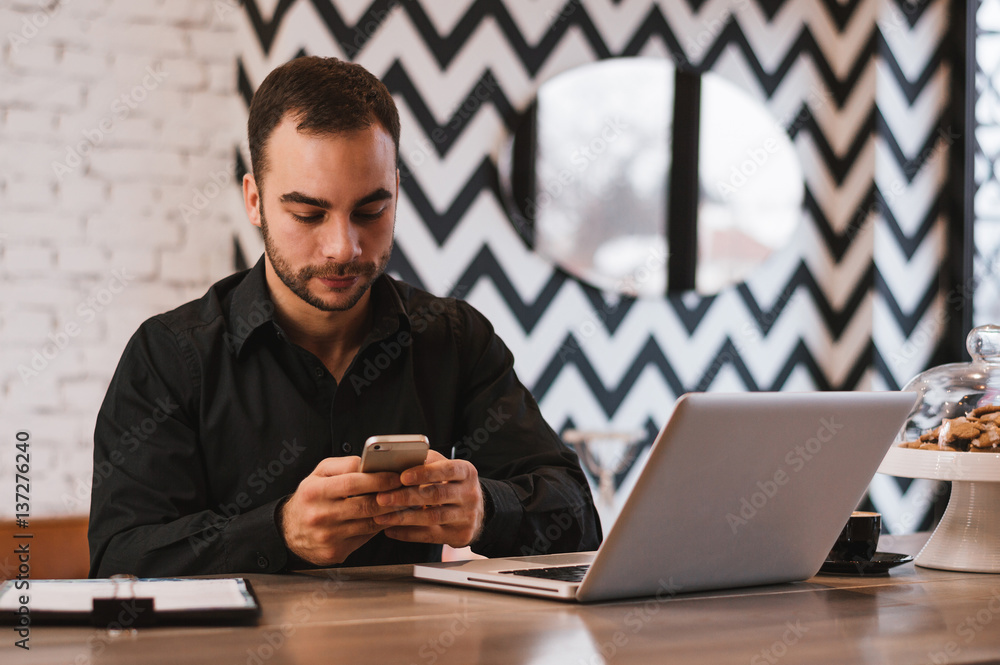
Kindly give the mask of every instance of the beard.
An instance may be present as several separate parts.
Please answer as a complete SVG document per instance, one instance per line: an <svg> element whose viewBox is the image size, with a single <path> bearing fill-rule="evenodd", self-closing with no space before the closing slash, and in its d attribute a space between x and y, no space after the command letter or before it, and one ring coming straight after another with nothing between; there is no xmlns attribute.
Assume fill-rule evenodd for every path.
<svg viewBox="0 0 1000 665"><path fill-rule="evenodd" d="M385 272L392 250L391 243L388 251L375 261L340 264L330 262L319 266L307 266L296 271L280 253L268 231L267 223L261 202L259 209L261 224L261 231L265 247L265 252L277 276L299 298L320 310L329 312L349 310L355 306L369 289L376 279ZM334 304L329 303L309 290L309 282L314 278L340 278L357 276L359 279L345 300Z"/></svg>

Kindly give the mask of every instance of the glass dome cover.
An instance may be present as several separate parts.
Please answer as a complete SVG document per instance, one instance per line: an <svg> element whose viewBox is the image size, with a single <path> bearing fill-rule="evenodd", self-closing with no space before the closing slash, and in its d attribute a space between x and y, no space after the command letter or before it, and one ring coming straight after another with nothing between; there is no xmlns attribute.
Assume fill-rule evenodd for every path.
<svg viewBox="0 0 1000 665"><path fill-rule="evenodd" d="M902 391L912 391L918 393L919 399L897 437L897 441L912 441L942 424L943 420L963 417L975 408L990 405L1000 405L1000 325L984 325L973 329L968 335L966 347L973 361L946 364L929 369L919 374L903 387Z"/></svg>

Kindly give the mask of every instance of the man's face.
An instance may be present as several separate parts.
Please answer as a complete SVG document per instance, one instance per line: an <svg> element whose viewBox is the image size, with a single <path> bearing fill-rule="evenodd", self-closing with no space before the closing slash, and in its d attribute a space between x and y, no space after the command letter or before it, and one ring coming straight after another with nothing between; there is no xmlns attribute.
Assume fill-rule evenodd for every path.
<svg viewBox="0 0 1000 665"><path fill-rule="evenodd" d="M262 230L267 260L282 284L305 302L323 311L343 311L354 307L368 291L373 281L385 270L392 249L398 182L393 141L378 123L364 130L330 135L298 132L295 120L286 117L274 130L267 144L267 169L261 191L249 175L243 183L248 217Z"/></svg>

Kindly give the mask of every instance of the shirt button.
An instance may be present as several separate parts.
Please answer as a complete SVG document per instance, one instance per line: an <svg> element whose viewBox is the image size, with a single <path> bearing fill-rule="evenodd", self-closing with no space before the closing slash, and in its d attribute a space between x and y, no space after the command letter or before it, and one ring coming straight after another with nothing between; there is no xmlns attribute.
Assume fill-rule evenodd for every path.
<svg viewBox="0 0 1000 665"><path fill-rule="evenodd" d="M324 372L323 368L317 366L314 371L317 378L322 378L324 374Z"/></svg>
<svg viewBox="0 0 1000 665"><path fill-rule="evenodd" d="M349 453L352 451L352 447L350 443L346 442L344 442L341 447L342 451L345 453Z"/></svg>
<svg viewBox="0 0 1000 665"><path fill-rule="evenodd" d="M259 568L264 569L268 567L269 563L268 559L264 556L262 554L258 554L257 564Z"/></svg>

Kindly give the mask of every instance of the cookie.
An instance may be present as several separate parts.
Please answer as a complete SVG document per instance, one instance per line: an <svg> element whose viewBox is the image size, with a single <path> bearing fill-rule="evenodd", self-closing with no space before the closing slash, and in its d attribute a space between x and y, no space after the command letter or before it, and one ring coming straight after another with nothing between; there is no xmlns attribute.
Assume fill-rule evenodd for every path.
<svg viewBox="0 0 1000 665"><path fill-rule="evenodd" d="M971 441L971 445L977 448L991 448L1000 445L1000 430L995 426L988 426L980 435L979 437Z"/></svg>
<svg viewBox="0 0 1000 665"><path fill-rule="evenodd" d="M979 423L970 421L964 417L945 420L940 430L938 438L939 443L951 445L961 441L969 441L973 439L977 439L985 428L985 426Z"/></svg>
<svg viewBox="0 0 1000 665"><path fill-rule="evenodd" d="M936 442L938 438L940 432L941 426L935 428L919 436L919 441L924 442Z"/></svg>
<svg viewBox="0 0 1000 665"><path fill-rule="evenodd" d="M901 447L928 450L968 452L993 452L1000 453L1000 404L981 406L971 410L964 416L943 419L941 425L920 435L917 440L901 443Z"/></svg>
<svg viewBox="0 0 1000 665"><path fill-rule="evenodd" d="M996 413L1000 413L1000 405L983 405L975 408L967 414L972 417L980 417L986 414Z"/></svg>

